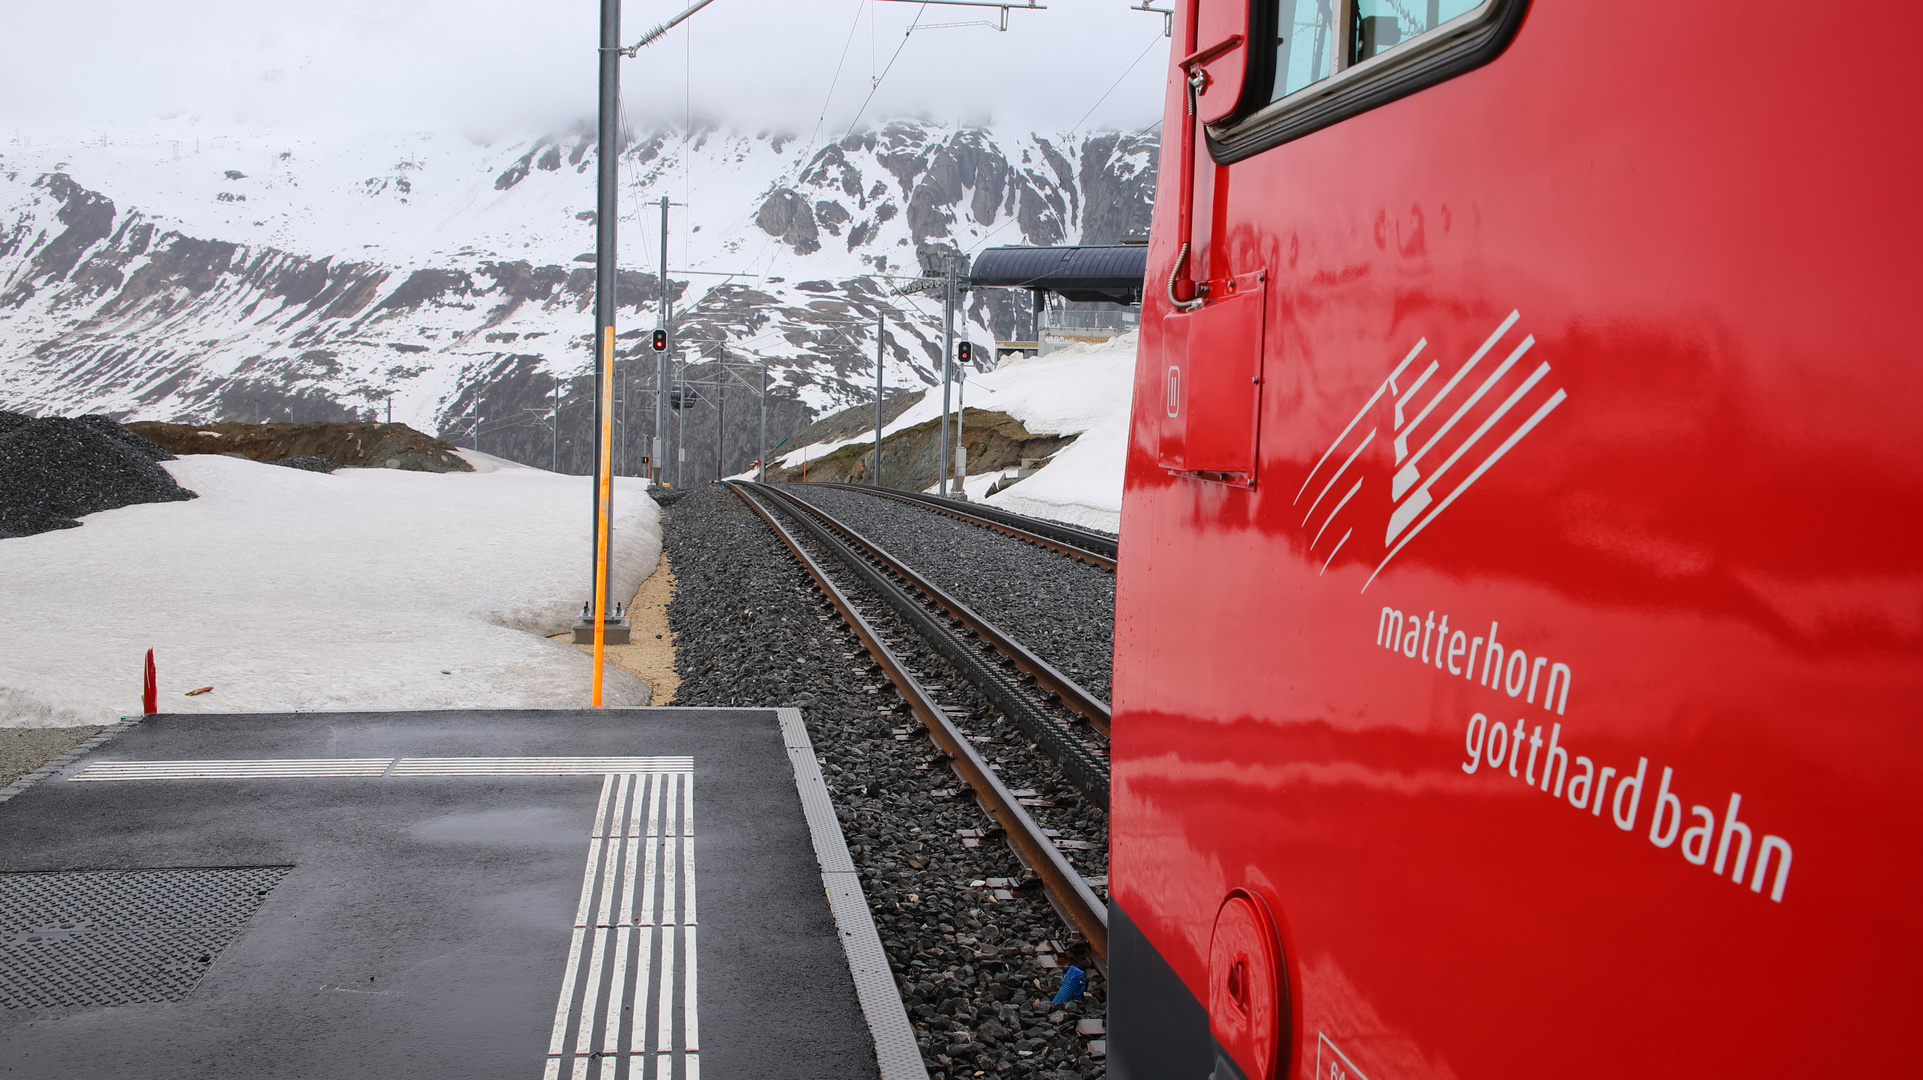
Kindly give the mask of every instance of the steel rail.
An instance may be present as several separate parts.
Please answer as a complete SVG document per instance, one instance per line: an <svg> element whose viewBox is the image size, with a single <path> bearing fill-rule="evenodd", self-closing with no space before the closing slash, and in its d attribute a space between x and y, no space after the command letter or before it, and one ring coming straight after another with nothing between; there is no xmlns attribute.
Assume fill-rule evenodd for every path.
<svg viewBox="0 0 1923 1080"><path fill-rule="evenodd" d="M850 490L904 502L998 531L1113 572L1116 568L1118 545L1115 540L1069 526L1036 520L991 507L974 507L963 509L951 500L918 492L910 492L864 485L822 482L819 486Z"/></svg>
<svg viewBox="0 0 1923 1080"><path fill-rule="evenodd" d="M845 593L832 582L816 560L804 550L797 538L747 490L747 486L731 482L729 486L769 527L796 558L860 640L944 753L957 774L968 784L992 821L1001 828L1016 855L1039 879L1047 900L1065 922L1088 941L1097 970L1106 972L1108 934L1105 906L971 743L854 606Z"/></svg>
<svg viewBox="0 0 1923 1080"><path fill-rule="evenodd" d="M1015 675L988 661L973 644L960 637L921 601L798 506L778 497L771 502L816 542L830 551L915 633L991 703L1037 744L1087 800L1104 811L1108 809L1110 778L1106 754L1087 745L1072 728L1043 707L1042 703Z"/></svg>
<svg viewBox="0 0 1923 1080"><path fill-rule="evenodd" d="M1099 699L982 616L839 519L791 491L758 485L772 494L801 507L884 566L992 646L1020 670L1034 677L1041 686L1058 698L1065 707L1083 716L1106 737L1110 734L1111 712L1109 704Z"/></svg>

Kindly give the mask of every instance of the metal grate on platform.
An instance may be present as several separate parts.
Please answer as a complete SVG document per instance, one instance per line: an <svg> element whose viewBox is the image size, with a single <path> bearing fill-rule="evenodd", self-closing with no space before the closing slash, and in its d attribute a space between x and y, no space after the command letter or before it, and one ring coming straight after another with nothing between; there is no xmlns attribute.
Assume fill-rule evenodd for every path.
<svg viewBox="0 0 1923 1080"><path fill-rule="evenodd" d="M0 873L0 1008L99 1006L178 1001L185 997L292 867L154 869Z"/></svg>

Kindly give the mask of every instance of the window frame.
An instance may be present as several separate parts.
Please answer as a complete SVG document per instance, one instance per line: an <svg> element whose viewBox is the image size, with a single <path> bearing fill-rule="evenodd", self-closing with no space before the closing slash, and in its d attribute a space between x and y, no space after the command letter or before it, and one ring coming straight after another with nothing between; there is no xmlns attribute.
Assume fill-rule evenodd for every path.
<svg viewBox="0 0 1923 1080"><path fill-rule="evenodd" d="M1228 165L1411 94L1488 63L1502 53L1513 38L1528 7L1528 0L1486 0L1474 9L1360 62L1348 63L1356 0L1336 0L1336 23L1342 28L1333 74L1277 100L1264 100L1275 78L1274 48L1250 54L1243 105L1229 120L1203 129L1209 153L1217 165ZM1250 26L1270 29L1263 39L1272 39L1277 0L1251 0Z"/></svg>

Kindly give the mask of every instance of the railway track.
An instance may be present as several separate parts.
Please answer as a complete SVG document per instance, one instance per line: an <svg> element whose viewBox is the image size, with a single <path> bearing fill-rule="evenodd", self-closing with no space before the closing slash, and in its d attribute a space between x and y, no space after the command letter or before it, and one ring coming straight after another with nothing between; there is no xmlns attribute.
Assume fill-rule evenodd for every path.
<svg viewBox="0 0 1923 1080"><path fill-rule="evenodd" d="M853 491L903 502L1001 532L1112 572L1116 569L1118 541L1098 533L977 504L964 504L935 495L864 485L828 483L817 486Z"/></svg>
<svg viewBox="0 0 1923 1080"><path fill-rule="evenodd" d="M1082 717L1106 737L1110 730L1110 703L1094 695L990 621L822 507L808 501L801 492L789 489L776 491L777 496L801 505L809 514L833 530L875 564L920 593L936 609L950 617L987 644L1059 701L1061 705Z"/></svg>
<svg viewBox="0 0 1923 1080"><path fill-rule="evenodd" d="M935 654L1028 735L1088 801L1105 810L1108 793L1107 753L1092 747L1071 729L1065 715L1074 711L1099 731L1105 729L1107 707L980 617L826 513L789 494L764 485L735 482L729 488L769 526L841 616L1028 869L1061 919L1087 941L1095 968L1107 970L1106 906L1057 846L1057 839L1031 814L933 692L953 677L912 656L918 646ZM1060 704L1052 706L1028 686L1029 679Z"/></svg>

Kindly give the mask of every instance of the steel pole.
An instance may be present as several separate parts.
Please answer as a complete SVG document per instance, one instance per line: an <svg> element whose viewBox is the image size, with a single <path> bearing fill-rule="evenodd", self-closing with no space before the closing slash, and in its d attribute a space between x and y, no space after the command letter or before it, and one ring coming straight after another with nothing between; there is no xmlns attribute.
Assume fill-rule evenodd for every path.
<svg viewBox="0 0 1923 1080"><path fill-rule="evenodd" d="M727 373L724 365L717 380L717 446L716 481L721 480L724 476L725 422L725 398ZM725 366L725 355L722 362Z"/></svg>
<svg viewBox="0 0 1923 1080"><path fill-rule="evenodd" d="M955 279L953 259L944 254L944 342L942 362L942 410L939 493L944 497L948 495L951 466L951 430L950 419L952 364L954 341Z"/></svg>
<svg viewBox="0 0 1923 1080"><path fill-rule="evenodd" d="M591 705L601 707L604 666L612 488L611 475L612 366L614 353L616 301L616 227L618 218L619 126L620 0L601 0L597 166L596 326L594 335L596 386L595 428L596 434L593 534L593 596L594 646Z"/></svg>
<svg viewBox="0 0 1923 1080"><path fill-rule="evenodd" d="M965 397L966 367L958 367L956 430L955 435L956 453L960 457L958 474L956 478L956 490L965 496L966 471L967 463L965 457L963 444L965 419Z"/></svg>
<svg viewBox="0 0 1923 1080"><path fill-rule="evenodd" d="M876 385L875 451L872 481L877 487L882 485L883 398L884 382L883 370L884 352L885 312L877 310L877 362Z"/></svg>
<svg viewBox="0 0 1923 1080"><path fill-rule="evenodd" d="M668 360L673 348L673 337L670 321L667 244L669 198L664 194L661 199L661 261L658 308L661 327L668 335L668 347L659 354L657 364L657 400L655 422L655 431L658 437L664 431L669 368ZM653 456L655 468L651 473L651 479L657 482L666 475L659 460L666 442L658 438Z"/></svg>
<svg viewBox="0 0 1923 1080"><path fill-rule="evenodd" d="M767 404L766 397L768 388L767 363L765 357L761 363L760 420L759 473L758 479L762 482L766 482L766 452Z"/></svg>

